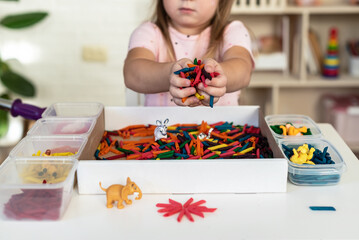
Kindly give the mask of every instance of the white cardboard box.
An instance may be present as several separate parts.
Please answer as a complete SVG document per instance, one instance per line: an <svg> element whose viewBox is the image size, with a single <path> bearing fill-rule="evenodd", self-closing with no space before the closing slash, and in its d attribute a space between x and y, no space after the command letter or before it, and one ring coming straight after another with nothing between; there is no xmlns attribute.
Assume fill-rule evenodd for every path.
<svg viewBox="0 0 359 240"><path fill-rule="evenodd" d="M116 130L134 124L155 124L157 120L169 119L168 125L179 123L200 123L204 120L209 124L221 121L227 121L235 124L260 126L263 135L267 137L274 156L270 159L227 159L205 160L90 160L80 160L77 173L78 189L80 194L105 194L99 187L99 181L106 188L113 184L125 184L127 177L131 178L141 189L143 193L254 193L277 192L286 192L288 167L286 159L278 147L265 122L258 106L239 106L235 107L216 107L212 108L206 107L187 108L179 107L105 107L105 130Z"/></svg>

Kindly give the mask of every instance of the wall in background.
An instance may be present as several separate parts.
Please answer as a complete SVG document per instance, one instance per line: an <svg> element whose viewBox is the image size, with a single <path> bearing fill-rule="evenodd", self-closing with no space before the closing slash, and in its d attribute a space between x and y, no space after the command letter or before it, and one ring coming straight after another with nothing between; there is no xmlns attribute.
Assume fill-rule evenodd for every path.
<svg viewBox="0 0 359 240"><path fill-rule="evenodd" d="M152 6L152 0L133 0L129 1L119 0L45 0L21 0L17 2L0 1L0 17L14 13L19 13L39 10L49 12L49 16L44 21L33 27L21 30L12 30L0 27L0 53L3 59L17 58L19 62L11 61L12 67L32 80L37 88L37 97L30 99L23 99L24 101L44 107L56 102L67 102L72 101L79 102L100 102L106 105L126 105L126 95L128 99L134 99L133 94L125 88L123 78L123 65L127 52L129 37L133 30L142 22L150 17ZM85 46L107 53L107 61L84 61L83 56L83 50ZM135 105L137 100L131 100L127 105ZM0 93L3 88L0 84Z"/></svg>

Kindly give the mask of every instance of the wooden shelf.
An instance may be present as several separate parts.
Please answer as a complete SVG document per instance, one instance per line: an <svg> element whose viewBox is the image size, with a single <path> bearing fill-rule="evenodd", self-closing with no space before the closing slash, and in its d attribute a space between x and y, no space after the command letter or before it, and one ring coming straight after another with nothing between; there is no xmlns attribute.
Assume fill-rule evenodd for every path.
<svg viewBox="0 0 359 240"><path fill-rule="evenodd" d="M284 74L280 72L254 72L250 83L249 88L259 88L282 87L291 87L310 88L314 87L323 88L336 88L334 87L349 88L353 87L355 88L359 88L359 77L353 77L347 74L343 74L337 79L327 79L320 76L311 76L313 75L308 76L308 79L299 79L291 75Z"/></svg>
<svg viewBox="0 0 359 240"><path fill-rule="evenodd" d="M341 74L339 78L335 79L325 78L321 76L316 76L310 75L308 76L308 80L305 82L307 83L311 86L316 87L314 86L321 87L355 87L355 88L359 87L359 79L358 77L354 77L347 74Z"/></svg>
<svg viewBox="0 0 359 240"><path fill-rule="evenodd" d="M277 86L283 84L291 84L295 85L299 83L298 79L290 75L284 74L281 72L254 72L252 75L251 81L249 87L250 88L261 88Z"/></svg>
<svg viewBox="0 0 359 240"><path fill-rule="evenodd" d="M359 13L359 8L358 6L348 5L331 5L327 6L323 5L323 6L302 7L292 6L290 6L285 9L285 13L294 13L298 14L302 13L317 14L355 14Z"/></svg>
<svg viewBox="0 0 359 240"><path fill-rule="evenodd" d="M244 9L240 8L232 8L232 12L230 12L234 15L238 14L243 15L260 15L264 14L271 15L269 14L277 15L281 15L286 13L286 9L271 9L253 8Z"/></svg>
<svg viewBox="0 0 359 240"><path fill-rule="evenodd" d="M257 8L253 7L249 8L244 8L232 7L232 13L234 15L238 14L245 15L260 15L264 14L271 15L296 14L336 14L334 15L343 14L359 14L359 6L347 5L324 5L322 6L303 7L293 6L289 6L282 8L268 8L270 9L262 8Z"/></svg>

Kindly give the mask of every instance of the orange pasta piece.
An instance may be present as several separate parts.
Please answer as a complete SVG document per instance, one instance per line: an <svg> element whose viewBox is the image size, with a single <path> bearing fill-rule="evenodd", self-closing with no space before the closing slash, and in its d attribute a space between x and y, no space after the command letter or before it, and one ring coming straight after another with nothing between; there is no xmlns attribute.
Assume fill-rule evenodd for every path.
<svg viewBox="0 0 359 240"><path fill-rule="evenodd" d="M142 154L130 154L132 155L128 155L126 158L127 160L131 160L139 158L141 155Z"/></svg>

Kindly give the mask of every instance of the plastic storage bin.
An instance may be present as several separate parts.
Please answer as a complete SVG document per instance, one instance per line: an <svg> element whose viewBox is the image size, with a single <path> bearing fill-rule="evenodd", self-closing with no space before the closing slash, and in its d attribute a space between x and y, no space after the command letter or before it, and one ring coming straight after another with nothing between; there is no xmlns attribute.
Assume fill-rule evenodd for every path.
<svg viewBox="0 0 359 240"><path fill-rule="evenodd" d="M101 114L102 113L104 108L103 104L99 103L87 103L83 102L85 103L56 103L47 108L42 115L42 118L61 117L93 117L98 118Z"/></svg>
<svg viewBox="0 0 359 240"><path fill-rule="evenodd" d="M322 137L322 135L321 131L317 125L310 117L303 115L286 115L282 114L284 115L269 115L265 117L265 120L270 129L272 134L276 140L277 142L281 139L285 139L300 138L306 137L307 138L318 138ZM305 126L310 129L312 135L294 136L286 136L279 134L275 133L271 128L272 125L285 125L286 123L290 123L295 127L297 128Z"/></svg>
<svg viewBox="0 0 359 240"><path fill-rule="evenodd" d="M285 139L279 140L280 149L284 152L282 144L290 148L294 148L296 149L306 143L306 144L310 145L319 150L323 151L326 146L329 146L327 151L330 155L332 160L336 164L318 164L314 165L306 164L298 164L294 163L287 158L288 164L288 177L291 182L297 185L333 185L337 184L340 180L341 176L345 169L345 163L339 153L333 145L328 141L324 139L303 138L301 139Z"/></svg>
<svg viewBox="0 0 359 240"><path fill-rule="evenodd" d="M76 118L88 118L95 119L95 124L92 130L89 134L87 143L85 147L86 151L80 156L79 160L86 159L94 159L93 155L96 150L101 139L103 135L103 131L105 122L104 115L104 105L100 103L94 102L84 102L72 103L55 103L50 106L46 109L42 115L42 119L53 119Z"/></svg>
<svg viewBox="0 0 359 240"><path fill-rule="evenodd" d="M61 159L47 158L48 159L38 158L31 159L25 158L9 158L0 166L0 215L2 219L9 220L59 220L65 212L70 202L72 196L74 181L74 175L77 168L78 160L66 158Z"/></svg>
<svg viewBox="0 0 359 240"><path fill-rule="evenodd" d="M322 121L327 122L332 124L333 126L344 140L347 143L354 146L359 144L359 129L357 126L359 122L359 94L341 95L334 95L328 94L321 97L322 113L321 111Z"/></svg>
<svg viewBox="0 0 359 240"><path fill-rule="evenodd" d="M27 136L19 142L10 153L9 156L14 157L23 157L30 158L35 157L39 152L41 157L49 149L51 152L51 154L58 153L65 153L70 152L75 154L67 157L78 159L82 153L87 142L87 137L75 136L60 137L32 136ZM65 157L63 156L50 156L52 158ZM44 158L49 158L48 156L44 156Z"/></svg>
<svg viewBox="0 0 359 240"><path fill-rule="evenodd" d="M93 129L96 122L95 118L52 118L46 119L39 119L34 125L28 132L28 135L37 136L45 136L58 135L62 136L71 135L82 135L86 136L91 133Z"/></svg>

